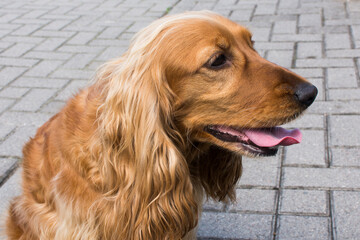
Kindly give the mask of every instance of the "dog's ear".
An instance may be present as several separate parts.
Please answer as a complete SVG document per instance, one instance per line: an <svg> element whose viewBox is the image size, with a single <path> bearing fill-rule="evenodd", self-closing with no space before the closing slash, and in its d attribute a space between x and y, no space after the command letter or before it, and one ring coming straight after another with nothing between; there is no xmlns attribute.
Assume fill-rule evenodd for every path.
<svg viewBox="0 0 360 240"><path fill-rule="evenodd" d="M198 175L207 195L214 199L214 200L227 202L228 200L235 201L236 197L235 188L238 181L241 176L242 172L242 159L240 155L236 155L225 149L215 146L211 146L207 151L200 155L194 164L196 167L197 175Z"/></svg>
<svg viewBox="0 0 360 240"><path fill-rule="evenodd" d="M131 53L127 53L121 59L104 66L99 75L99 83L103 85L103 93L104 103L99 109L99 128L103 141L105 157L104 168L108 177L114 180L109 184L118 190L106 189L122 195L120 210L125 212L117 216L124 216L119 226L127 228L124 232L141 234L138 239L180 239L197 224L197 204L193 196L193 188L190 178L189 168L183 155L181 149L184 144L179 133L173 124L172 115L173 94L166 80L160 63L155 63L149 54L135 56Z"/></svg>

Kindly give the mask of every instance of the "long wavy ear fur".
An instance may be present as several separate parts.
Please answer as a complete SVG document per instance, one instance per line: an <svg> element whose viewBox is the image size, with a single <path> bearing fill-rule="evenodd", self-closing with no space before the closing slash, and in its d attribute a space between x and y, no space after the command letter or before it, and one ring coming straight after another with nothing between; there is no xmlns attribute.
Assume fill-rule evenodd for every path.
<svg viewBox="0 0 360 240"><path fill-rule="evenodd" d="M207 151L200 155L198 159L194 162L195 168L207 195L215 200L220 201L229 201L227 200L235 201L236 197L235 188L238 181L241 176L242 172L242 161L241 156L233 154L229 151L216 146L211 146Z"/></svg>
<svg viewBox="0 0 360 240"><path fill-rule="evenodd" d="M173 94L166 80L161 64L154 59L156 46L151 45L155 40L144 36L148 33L143 32L122 58L106 65L99 71L97 84L103 88L104 103L99 110L99 134L102 139L102 173L108 181L104 182L103 191L107 193L109 201L115 202L113 211L117 211L120 218L114 219L122 234L115 236L119 239L180 239L197 224L197 204L193 196L193 188L190 177L188 166L180 150L184 144L172 121L172 108Z"/></svg>

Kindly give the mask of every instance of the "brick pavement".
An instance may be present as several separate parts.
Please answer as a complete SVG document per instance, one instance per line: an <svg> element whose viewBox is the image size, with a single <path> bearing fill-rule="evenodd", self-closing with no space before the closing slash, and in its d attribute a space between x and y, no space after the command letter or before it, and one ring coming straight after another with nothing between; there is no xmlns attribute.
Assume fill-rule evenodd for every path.
<svg viewBox="0 0 360 240"><path fill-rule="evenodd" d="M238 185L236 204L217 204L210 201L205 205L198 236L202 239L357 239L360 234L360 129L360 80L359 76L360 56L360 2L340 0L203 0L199 1L181 0L88 0L57 1L45 0L1 0L0 5L0 202L0 213L4 212L9 199L19 193L19 164L23 143L34 133L37 128L62 107L67 99L80 88L87 85L96 68L105 61L118 56L125 50L133 34L154 20L164 15L191 10L210 9L241 23L252 30L256 42L255 46L261 55L306 77L318 87L319 95L315 103L302 118L287 125L291 127L301 127L305 136L302 144L283 149L276 157L260 159L244 159L244 173Z"/></svg>

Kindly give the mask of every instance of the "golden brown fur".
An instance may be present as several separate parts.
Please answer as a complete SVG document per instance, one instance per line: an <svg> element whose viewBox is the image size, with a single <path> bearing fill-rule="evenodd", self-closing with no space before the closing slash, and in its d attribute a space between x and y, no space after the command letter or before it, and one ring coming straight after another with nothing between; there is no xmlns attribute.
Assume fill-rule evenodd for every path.
<svg viewBox="0 0 360 240"><path fill-rule="evenodd" d="M269 127L284 123L294 118L304 110L292 97L295 86L306 81L293 73L261 58L253 48L250 33L244 28L229 20L210 12L192 12L159 19L136 35L129 49L122 57L106 64L98 71L95 82L71 99L63 109L42 126L23 149L23 194L12 201L7 222L7 233L10 239L167 239L194 238L204 193L217 200L224 201L235 199L234 187L241 174L241 155L248 153L228 142L222 142L203 130L207 124L218 124L248 128ZM228 55L231 63L226 67L214 70L209 67L209 60L222 51Z"/></svg>

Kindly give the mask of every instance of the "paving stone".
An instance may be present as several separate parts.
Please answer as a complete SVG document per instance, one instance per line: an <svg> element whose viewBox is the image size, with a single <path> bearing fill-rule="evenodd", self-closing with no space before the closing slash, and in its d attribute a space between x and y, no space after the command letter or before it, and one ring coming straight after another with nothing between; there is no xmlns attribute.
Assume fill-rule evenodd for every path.
<svg viewBox="0 0 360 240"><path fill-rule="evenodd" d="M6 111L8 112L3 113L0 119L0 124L7 124L13 126L35 126L35 129L39 127L49 119L52 115L53 114L43 113L23 112L12 112Z"/></svg>
<svg viewBox="0 0 360 240"><path fill-rule="evenodd" d="M253 41L262 41L266 42L269 41L270 35L270 28L251 28L251 31L253 35Z"/></svg>
<svg viewBox="0 0 360 240"><path fill-rule="evenodd" d="M76 54L76 55L63 65L63 68L77 69L81 69L86 67L96 56L96 54Z"/></svg>
<svg viewBox="0 0 360 240"><path fill-rule="evenodd" d="M315 214L326 215L329 213L327 203L328 202L327 193L324 191L294 190L290 190L286 189L281 191L280 206L280 214L286 213L299 214Z"/></svg>
<svg viewBox="0 0 360 240"><path fill-rule="evenodd" d="M313 189L313 188L320 189L356 189L360 188L360 183L358 180L360 176L360 169L352 168L315 168L307 167L309 168L304 168L284 167L284 181L283 183L285 188L306 188Z"/></svg>
<svg viewBox="0 0 360 240"><path fill-rule="evenodd" d="M41 25L33 25L27 24L13 32L12 31L12 35L28 36L29 35L33 33L40 28L41 28Z"/></svg>
<svg viewBox="0 0 360 240"><path fill-rule="evenodd" d="M278 21L274 23L274 26L273 33L278 34L296 34L296 21Z"/></svg>
<svg viewBox="0 0 360 240"><path fill-rule="evenodd" d="M349 34L327 34L325 43L326 49L349 49L350 47L350 41Z"/></svg>
<svg viewBox="0 0 360 240"><path fill-rule="evenodd" d="M102 51L103 49L103 47L86 46L86 45L75 46L65 45L67 46L63 46L58 49L59 52L77 53L98 53Z"/></svg>
<svg viewBox="0 0 360 240"><path fill-rule="evenodd" d="M217 238L234 239L269 239L270 237L271 231L272 215L258 215L246 214L224 213L218 213L204 212L201 217L201 220L199 224L198 237L209 239Z"/></svg>
<svg viewBox="0 0 360 240"><path fill-rule="evenodd" d="M334 59L325 58L321 59L297 59L296 62L296 67L306 67L310 68L315 67L353 67L354 65L353 61L350 59Z"/></svg>
<svg viewBox="0 0 360 240"><path fill-rule="evenodd" d="M203 207L203 211L224 211L225 205L224 203L215 201L211 199L208 199L204 202Z"/></svg>
<svg viewBox="0 0 360 240"><path fill-rule="evenodd" d="M299 26L321 26L321 15L319 14L301 14L299 18Z"/></svg>
<svg viewBox="0 0 360 240"><path fill-rule="evenodd" d="M17 159L11 158L0 158L0 183L4 183L2 182L7 178L11 171L13 171L15 167L16 169L17 163Z"/></svg>
<svg viewBox="0 0 360 240"><path fill-rule="evenodd" d="M288 42L280 42L282 43L274 42L255 42L255 49L262 50L293 50L294 46L294 43Z"/></svg>
<svg viewBox="0 0 360 240"><path fill-rule="evenodd" d="M325 145L324 138L325 140L324 131L318 130L302 130L303 137L301 143L296 145L291 146L286 148L286 152L285 165L307 165L314 166L312 165L321 166L326 166L325 155Z"/></svg>
<svg viewBox="0 0 360 240"><path fill-rule="evenodd" d="M279 168L278 170L279 162L279 154L278 156L258 159L244 157L242 162L243 166L243 172L242 176L239 181L238 186L242 187L246 187L250 186L251 187L255 186L270 187L278 187Z"/></svg>
<svg viewBox="0 0 360 240"><path fill-rule="evenodd" d="M286 68L290 68L292 66L293 52L294 51L276 50L269 50L267 56L267 60L268 60L277 64L281 66Z"/></svg>
<svg viewBox="0 0 360 240"><path fill-rule="evenodd" d="M323 82L324 82L322 78L308 78L307 80L312 84L318 89L318 93L316 97L315 101L321 101L325 100L324 95L324 89L323 85L324 86Z"/></svg>
<svg viewBox="0 0 360 240"><path fill-rule="evenodd" d="M317 102L315 101L307 111L310 113L323 114L358 114L358 110L360 107L360 102L358 101L353 101L349 100L347 101L329 101Z"/></svg>
<svg viewBox="0 0 360 240"><path fill-rule="evenodd" d="M9 108L15 101L11 99L0 98L0 113L1 113L5 110Z"/></svg>
<svg viewBox="0 0 360 240"><path fill-rule="evenodd" d="M358 228L356 223L360 222L360 207L359 209L360 201L360 192L355 192L333 191L334 203L334 214L335 224L337 239L357 239L360 234L360 228Z"/></svg>
<svg viewBox="0 0 360 240"><path fill-rule="evenodd" d="M67 39L68 38L49 38L47 39L34 49L34 50L39 51L53 51L55 50L64 43Z"/></svg>
<svg viewBox="0 0 360 240"><path fill-rule="evenodd" d="M4 141L0 144L0 154L1 156L20 157L22 156L22 150L23 146L30 138L30 137L34 135L36 129L32 126L21 126L23 127L18 127L15 132L11 135Z"/></svg>
<svg viewBox="0 0 360 240"><path fill-rule="evenodd" d="M39 51L29 51L28 53L24 55L24 58L40 59L49 60L66 60L70 59L73 55L74 54L68 53L64 53L52 52L45 51L47 52Z"/></svg>
<svg viewBox="0 0 360 240"><path fill-rule="evenodd" d="M0 205L0 216L5 216L7 210L9 206L9 202L16 196L20 195L22 191L21 190L21 176L22 172L21 170L17 170L10 178L0 189L0 194L1 198Z"/></svg>
<svg viewBox="0 0 360 240"><path fill-rule="evenodd" d="M13 81L21 75L27 70L27 68L15 67L4 67L0 72L0 86L4 86Z"/></svg>
<svg viewBox="0 0 360 240"><path fill-rule="evenodd" d="M307 42L321 41L321 35L319 34L274 34L272 38L272 41L279 42Z"/></svg>
<svg viewBox="0 0 360 240"><path fill-rule="evenodd" d="M348 116L346 115L342 116L338 115L340 116L330 116L330 129L331 143L334 147L334 145L341 146L360 146L360 130L359 125L360 119L360 115Z"/></svg>
<svg viewBox="0 0 360 240"><path fill-rule="evenodd" d="M329 226L329 218L325 217L320 217L298 216L279 216L279 222L278 239L302 239L306 240L315 239L313 240L322 239L329 239L330 235L328 230Z"/></svg>
<svg viewBox="0 0 360 240"><path fill-rule="evenodd" d="M288 128L292 128L311 129L318 128L323 129L324 127L324 117L321 115L310 114L306 114L297 118L289 123L285 124L284 127Z"/></svg>
<svg viewBox="0 0 360 240"><path fill-rule="evenodd" d="M332 166L347 167L355 166L356 167L360 167L360 157L359 159L360 153L360 149L358 148L332 148L331 151L331 160Z"/></svg>
<svg viewBox="0 0 360 240"><path fill-rule="evenodd" d="M117 58L121 56L128 48L127 46L123 46L119 47L109 47L103 52L100 55L96 57L96 60L107 61L110 59Z"/></svg>
<svg viewBox="0 0 360 240"><path fill-rule="evenodd" d="M79 32L71 39L67 42L67 44L76 45L85 45L90 41L95 38L95 36L98 34L95 32Z"/></svg>
<svg viewBox="0 0 360 240"><path fill-rule="evenodd" d="M51 78L56 78L75 79L81 79L90 80L94 73L95 72L86 70L71 69L59 69L57 70L51 74Z"/></svg>
<svg viewBox="0 0 360 240"><path fill-rule="evenodd" d="M360 98L360 89L330 89L328 90L329 94L329 99L332 100L359 100Z"/></svg>
<svg viewBox="0 0 360 240"><path fill-rule="evenodd" d="M5 51L1 53L1 56L10 57L19 57L21 56L27 52L35 46L34 44L26 43L18 43L13 46Z"/></svg>
<svg viewBox="0 0 360 240"><path fill-rule="evenodd" d="M2 140L8 135L15 129L15 127L8 124L4 124L0 125L0 140ZM1 168L1 163L0 166Z"/></svg>
<svg viewBox="0 0 360 240"><path fill-rule="evenodd" d="M42 88L61 88L69 82L69 80L60 79L50 78L52 79L44 78L39 78L25 77L21 77L15 81L11 83L11 86L16 87L27 87L31 88L33 87Z"/></svg>
<svg viewBox="0 0 360 240"><path fill-rule="evenodd" d="M56 69L63 63L63 61L57 60L44 60L24 74L26 75L24 76L30 76L35 77L33 76L40 77L45 77L47 76Z"/></svg>
<svg viewBox="0 0 360 240"><path fill-rule="evenodd" d="M48 30L60 30L64 27L71 23L71 20L55 20L53 21L41 29Z"/></svg>
<svg viewBox="0 0 360 240"><path fill-rule="evenodd" d="M300 58L322 58L322 47L321 43L317 42L299 42L297 46L297 57Z"/></svg>
<svg viewBox="0 0 360 240"><path fill-rule="evenodd" d="M11 98L19 98L23 96L29 89L28 88L24 88L8 87L0 92L0 97Z"/></svg>
<svg viewBox="0 0 360 240"><path fill-rule="evenodd" d="M236 203L230 205L227 209L231 212L256 212L267 213L271 214L275 212L275 205L276 191L274 190L247 189L237 189L236 192L237 197L236 199Z"/></svg>
<svg viewBox="0 0 360 240"><path fill-rule="evenodd" d="M31 91L12 107L12 110L19 111L35 111L39 109L46 101L56 93L57 89L32 89Z"/></svg>
<svg viewBox="0 0 360 240"><path fill-rule="evenodd" d="M67 101L70 97L74 96L74 94L78 93L81 88L85 87L88 83L88 81L78 80L77 81L73 81L68 85L67 85L65 89L62 90L55 99L58 100L63 101Z"/></svg>
<svg viewBox="0 0 360 240"><path fill-rule="evenodd" d="M360 49L338 49L336 50L327 50L326 52L326 56L329 58L354 58L359 56L360 54Z"/></svg>
<svg viewBox="0 0 360 240"><path fill-rule="evenodd" d="M38 60L26 59L22 59L6 57L0 57L0 65L4 66L15 67L31 67L38 63Z"/></svg>
<svg viewBox="0 0 360 240"><path fill-rule="evenodd" d="M338 88L357 87L357 82L355 70L354 68L328 68L327 71L327 79L328 87L331 88Z"/></svg>
<svg viewBox="0 0 360 240"><path fill-rule="evenodd" d="M293 71L303 77L308 78L323 78L323 70L320 68L313 68L309 69L305 68L292 68L291 71Z"/></svg>
<svg viewBox="0 0 360 240"><path fill-rule="evenodd" d="M248 10L243 9L241 10L234 10L231 15L230 18L232 20L240 23L241 22L245 22L250 20L252 13L253 10L252 9L248 9Z"/></svg>

